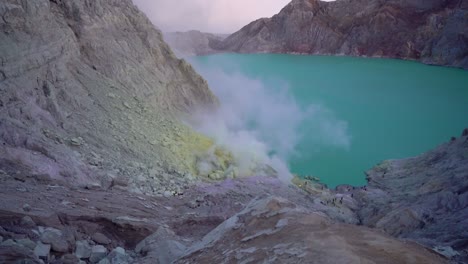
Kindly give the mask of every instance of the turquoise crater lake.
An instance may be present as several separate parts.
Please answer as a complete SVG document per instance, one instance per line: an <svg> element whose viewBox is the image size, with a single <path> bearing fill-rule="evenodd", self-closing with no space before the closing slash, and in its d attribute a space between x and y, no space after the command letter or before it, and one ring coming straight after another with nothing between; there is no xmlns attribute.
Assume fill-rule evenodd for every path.
<svg viewBox="0 0 468 264"><path fill-rule="evenodd" d="M272 54L221 54L197 57L189 59L199 68L217 68L228 74L242 74L252 79L259 80L274 93L282 86L288 86L288 92L303 108L313 105L321 105L333 113L333 117L346 123L350 142L349 146L318 145L313 131L306 119L299 129L308 133L302 134L296 148L296 155L292 155L287 162L292 172L302 175L311 175L319 177L321 181L331 187L342 184L362 185L366 183L364 172L384 160L411 157L422 153L450 140L450 136L459 136L464 127L468 127L468 71L458 69L430 66L414 62L397 60L323 56L303 56ZM212 77L203 74L203 69L202 74L209 82Z"/></svg>

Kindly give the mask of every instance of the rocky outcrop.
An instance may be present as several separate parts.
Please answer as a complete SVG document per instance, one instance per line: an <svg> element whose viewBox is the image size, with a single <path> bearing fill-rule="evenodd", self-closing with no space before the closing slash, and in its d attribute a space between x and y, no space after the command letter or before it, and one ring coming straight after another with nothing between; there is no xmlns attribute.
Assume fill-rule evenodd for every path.
<svg viewBox="0 0 468 264"><path fill-rule="evenodd" d="M201 242L195 244L186 255L175 263L202 263L213 261L221 263L322 263L446 263L444 259L419 247L416 243L397 241L385 234L367 228L335 223L323 215L309 211L281 198L270 197L265 199L252 201L246 208L229 219L205 236Z"/></svg>
<svg viewBox="0 0 468 264"><path fill-rule="evenodd" d="M254 21L212 48L225 52L256 53L288 53L361 56L394 58L416 60L429 64L468 68L468 2L464 0L432 0L428 1L412 0L342 0L327 2L316 0L294 0L272 18L264 18Z"/></svg>
<svg viewBox="0 0 468 264"><path fill-rule="evenodd" d="M362 263L362 260L381 263L447 263L445 258L410 241L400 241L381 231L347 223L356 221L356 213L345 210L345 206L328 206L319 202L320 196L307 193L293 186L288 186L275 178L263 177L229 180L217 183L201 183L184 190L178 196L160 197L132 193L114 187L107 190L92 190L78 187L71 187L54 182L48 184L40 183L32 178L23 178L0 171L0 235L4 242L0 244L0 262L19 261L30 263L75 263L134 263L203 263L209 259L218 262L259 262L267 260L283 263ZM323 190L325 197L338 194L330 190ZM30 211L23 211L23 204L30 204ZM66 245L63 250L58 245Z"/></svg>
<svg viewBox="0 0 468 264"><path fill-rule="evenodd" d="M73 1L69 0L59 1L39 0L31 1L9 0L0 2L0 132L0 166L3 170L44 180L53 179L75 184L80 184L107 188L112 185L128 186L136 191L162 194L166 189L175 190L189 181L196 172L194 165L197 153L204 153L211 145L210 140L194 132L178 120L199 109L213 109L219 104L205 82L185 61L177 59L163 40L162 35L138 9L128 0Z"/></svg>
<svg viewBox="0 0 468 264"><path fill-rule="evenodd" d="M32 264L40 259L55 260L80 259L84 261L98 260L120 263L197 263L215 259L219 262L233 262L270 260L285 263L338 263L343 262L360 263L364 260L379 263L450 263L465 263L467 259L466 244L468 237L464 228L467 224L468 132L461 137L454 139L430 152L414 158L384 162L368 172L368 185L363 187L341 186L332 191L311 179L295 181L298 187L286 185L278 179L269 177L256 177L228 180L216 183L198 183L166 197L149 196L130 192L114 185L107 190L70 186L54 181L48 181L0 171L0 201L0 260L30 260Z"/></svg>
<svg viewBox="0 0 468 264"><path fill-rule="evenodd" d="M296 180L298 187L286 185L278 179L269 177L256 177L228 180L216 183L198 183L166 197L151 196L129 192L115 185L106 190L72 186L57 181L25 176L19 172L11 173L0 170L0 242L0 261L27 260L31 263L38 263L42 260L75 263L79 260L89 262L118 263L198 263L214 259L220 262L232 262L269 260L284 263L338 263L342 262L359 263L364 261L383 263L453 263L463 263L467 261L466 246L466 199L468 134L451 141L426 154L415 158L385 162L368 172L369 185L364 187L340 186L333 191L312 180Z"/></svg>
<svg viewBox="0 0 468 264"><path fill-rule="evenodd" d="M164 33L164 37L165 41L169 44L174 51L177 56L182 57L213 54L218 52L214 47L221 45L219 44L229 35L206 33L194 30L190 31L184 32L172 32Z"/></svg>
<svg viewBox="0 0 468 264"><path fill-rule="evenodd" d="M358 201L359 207L357 211L358 217L363 225L384 230L387 233L397 237L413 240L432 248L449 257L461 258L464 262L468 260L468 254L466 250L468 245L468 202L468 136L463 132L463 136L440 146L434 150L417 157L401 160L392 160L384 162L367 172L368 185L354 193L354 198Z"/></svg>
<svg viewBox="0 0 468 264"><path fill-rule="evenodd" d="M313 197L316 206L330 217L341 222L357 224L381 230L394 237L414 241L434 250L452 260L453 263L466 263L468 259L468 253L466 249L468 241L468 234L464 227L468 225L468 129L465 129L459 138L452 137L450 141L433 150L413 158L385 161L370 170L366 173L368 184L362 187L358 187L347 185L338 186L335 190L329 190L321 184L312 178L302 179L295 178L294 183ZM341 213L341 218L329 212L332 208Z"/></svg>

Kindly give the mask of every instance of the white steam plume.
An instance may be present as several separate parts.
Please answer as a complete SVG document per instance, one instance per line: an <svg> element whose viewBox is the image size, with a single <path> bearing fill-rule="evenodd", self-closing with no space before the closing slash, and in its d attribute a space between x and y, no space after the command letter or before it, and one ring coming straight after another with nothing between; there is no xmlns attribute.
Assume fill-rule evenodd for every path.
<svg viewBox="0 0 468 264"><path fill-rule="evenodd" d="M200 132L213 138L217 144L225 147L233 153L240 171L247 171L257 162L268 164L277 171L281 179L288 182L292 176L286 162L297 155L296 148L304 136L317 147L324 145L348 148L350 143L346 122L338 120L333 116L332 112L319 105L312 105L302 108L290 94L286 85L280 89L267 88L265 84L260 80L249 78L240 73L228 73L222 70L200 65L195 62L191 61L196 69L208 82L210 87L220 100L221 105L219 110L215 113L206 113L198 117L195 127Z"/></svg>

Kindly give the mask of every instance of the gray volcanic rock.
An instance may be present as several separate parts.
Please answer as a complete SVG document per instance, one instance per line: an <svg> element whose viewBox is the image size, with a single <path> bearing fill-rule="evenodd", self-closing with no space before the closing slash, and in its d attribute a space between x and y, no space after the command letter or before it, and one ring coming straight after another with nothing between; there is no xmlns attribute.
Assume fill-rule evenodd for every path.
<svg viewBox="0 0 468 264"><path fill-rule="evenodd" d="M195 244L186 256L175 262L178 263L206 263L210 262L223 263L422 263L446 263L444 259L422 248L415 243L396 241L389 236L368 228L335 223L323 215L311 212L284 199L270 197L264 199L252 201L246 208L229 219L205 236L201 242Z"/></svg>
<svg viewBox="0 0 468 264"><path fill-rule="evenodd" d="M59 252L67 252L69 248L68 242L66 240L63 236L62 232L59 230L52 228L46 228L42 233L40 237L41 242L45 244L50 244L52 248L52 250Z"/></svg>
<svg viewBox="0 0 468 264"><path fill-rule="evenodd" d="M222 51L249 53L280 53L325 54L382 57L416 60L424 63L460 67L468 69L468 2L464 0L432 0L428 1L412 0L339 0L331 2L325 2L317 0L293 0L278 14L270 18L262 18L251 23L227 38L221 43L212 48Z"/></svg>
<svg viewBox="0 0 468 264"><path fill-rule="evenodd" d="M162 186L149 177L159 178L168 173L181 177L194 173L196 140L201 137L178 120L199 109L216 107L218 102L207 86L206 82L185 61L177 59L162 39L162 35L138 9L128 0L73 1L69 0L60 1L38 0L30 1L8 0L0 2L0 107L0 168L39 181L63 181L70 184L103 188L112 188L114 179L123 179L133 191L159 192ZM149 170L156 171L156 175L149 175Z"/></svg>
<svg viewBox="0 0 468 264"><path fill-rule="evenodd" d="M75 255L80 259L86 259L90 257L91 255L91 247L87 241L77 241L76 244Z"/></svg>
<svg viewBox="0 0 468 264"><path fill-rule="evenodd" d="M367 172L368 186L355 192L354 197L360 205L357 214L363 225L381 229L394 236L413 240L435 249L441 253L468 262L468 231L466 227L468 227L468 134L455 140L440 146L434 150L417 157L407 159L386 161Z"/></svg>
<svg viewBox="0 0 468 264"><path fill-rule="evenodd" d="M89 257L91 263L96 263L103 259L107 256L107 250L104 246L100 245L94 245L91 250L91 254L90 259Z"/></svg>
<svg viewBox="0 0 468 264"><path fill-rule="evenodd" d="M47 244L42 244L40 241L36 246L34 250L34 255L41 259L43 259L47 261L49 259L50 249L51 251L51 246Z"/></svg>
<svg viewBox="0 0 468 264"><path fill-rule="evenodd" d="M28 231L14 226L24 215L21 209L14 206L15 202L27 202L37 209L28 213L41 225L61 230L74 229L77 242L76 254L85 257L89 256L90 247L78 248L96 232L104 233L113 240L111 245L122 245L136 263L169 263L182 256L181 262L212 257L230 259L237 257L237 252L240 259L276 257L288 263L296 263L301 260L314 261L332 261L332 254L352 261L362 258L369 260L407 260L411 263L423 263L429 258L434 259L434 263L445 263L444 259L412 242L399 241L380 231L354 225L357 221L356 213L346 207L353 200L347 195L345 204L336 206L322 204L320 200L340 194L324 189L322 194L309 194L294 186L288 186L275 178L263 177L229 180L217 183L201 183L186 190L183 196L153 197L116 189L102 190L73 189L66 186L51 188L43 184L35 184L30 178L23 182L8 176L0 177L2 188L0 192L0 224L3 236L27 235L33 241L39 239ZM26 186L32 191L26 196L15 190ZM232 228L233 218L242 228ZM52 257L57 258L57 252L51 251ZM223 248L230 253L222 254ZM319 245L322 238L324 243Z"/></svg>
<svg viewBox="0 0 468 264"><path fill-rule="evenodd" d="M199 55L206 55L215 53L220 52L213 48L220 45L220 43L229 35L206 33L194 30L190 31L184 32L172 32L164 33L164 37L165 41L169 44L175 53L180 57Z"/></svg>
<svg viewBox="0 0 468 264"><path fill-rule="evenodd" d="M37 264L44 263L39 260L34 254L31 250L22 246L16 245L12 246L0 246L0 263L24 263Z"/></svg>

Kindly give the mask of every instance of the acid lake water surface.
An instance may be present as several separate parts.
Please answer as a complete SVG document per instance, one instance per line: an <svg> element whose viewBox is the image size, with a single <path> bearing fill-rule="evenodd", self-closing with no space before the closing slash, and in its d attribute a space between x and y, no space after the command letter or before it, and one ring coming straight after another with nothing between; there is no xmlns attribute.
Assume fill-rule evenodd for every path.
<svg viewBox="0 0 468 264"><path fill-rule="evenodd" d="M301 106L320 105L332 112L334 117L346 123L350 141L348 146L318 145L312 129L307 129L307 119L299 129L309 132L302 136L296 149L297 153L289 158L288 164L292 172L304 175L314 175L331 187L342 184L362 185L366 183L364 172L384 160L411 157L422 153L450 140L451 136L459 136L464 127L468 127L468 71L457 69L424 65L419 63L399 60L325 56L303 56L272 54L220 54L189 59L201 68L217 68L228 74L238 73L259 80L274 93L279 86L287 86L289 92ZM210 84L212 76L204 75Z"/></svg>

